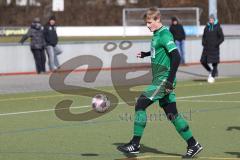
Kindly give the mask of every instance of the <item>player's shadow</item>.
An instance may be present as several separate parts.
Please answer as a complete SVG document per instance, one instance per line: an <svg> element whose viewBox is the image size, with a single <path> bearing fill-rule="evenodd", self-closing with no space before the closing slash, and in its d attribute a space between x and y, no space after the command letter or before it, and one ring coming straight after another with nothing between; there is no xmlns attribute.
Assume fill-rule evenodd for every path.
<svg viewBox="0 0 240 160"><path fill-rule="evenodd" d="M147 153L162 154L172 156L181 156L179 157L183 156L181 154L173 153L164 152L156 149L157 148L152 148L143 144L141 144L140 154L141 153ZM124 153L124 155L128 158L130 158L130 160L137 160L137 154L128 154ZM113 145L117 146L124 145L123 143L114 143Z"/></svg>
<svg viewBox="0 0 240 160"><path fill-rule="evenodd" d="M76 153L71 152L73 153L69 152L46 152L38 151L40 152L28 151L12 151L4 152L0 151L0 154L17 154L15 155L19 154L24 155L24 154L29 155L27 154L38 155L42 155L47 156L54 155L61 156L63 155L67 157L68 156L80 156L91 157L95 157L99 156L99 154L93 153L82 153L74 152Z"/></svg>
<svg viewBox="0 0 240 160"><path fill-rule="evenodd" d="M236 156L238 157L236 158L240 158L240 152L226 152L224 153L230 154Z"/></svg>
<svg viewBox="0 0 240 160"><path fill-rule="evenodd" d="M238 126L230 126L225 130L230 131L235 130L239 130L240 132L240 127Z"/></svg>
<svg viewBox="0 0 240 160"><path fill-rule="evenodd" d="M83 153L80 155L88 157L94 157L99 156L99 154L91 153Z"/></svg>

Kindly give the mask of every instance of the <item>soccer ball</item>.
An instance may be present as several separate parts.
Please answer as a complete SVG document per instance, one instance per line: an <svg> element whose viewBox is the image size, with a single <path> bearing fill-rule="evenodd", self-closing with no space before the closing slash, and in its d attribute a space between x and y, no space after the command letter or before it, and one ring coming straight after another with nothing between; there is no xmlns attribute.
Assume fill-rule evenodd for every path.
<svg viewBox="0 0 240 160"><path fill-rule="evenodd" d="M109 109L110 105L110 102L107 96L102 94L97 94L97 95L93 97L92 102L92 106L93 110L99 113L101 113L105 112Z"/></svg>

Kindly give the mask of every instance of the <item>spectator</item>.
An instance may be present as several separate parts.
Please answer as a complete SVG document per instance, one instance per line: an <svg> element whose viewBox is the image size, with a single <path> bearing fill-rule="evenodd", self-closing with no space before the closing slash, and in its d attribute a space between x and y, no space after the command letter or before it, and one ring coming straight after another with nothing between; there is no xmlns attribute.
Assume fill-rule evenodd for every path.
<svg viewBox="0 0 240 160"><path fill-rule="evenodd" d="M217 67L220 60L220 58L219 53L220 55L219 48L220 44L224 41L224 36L222 30L218 21L214 16L215 15L210 15L209 20L209 21L205 27L202 39L203 50L200 62L206 70L210 73L208 78L208 82L211 83L215 82L215 77L218 76L218 71ZM211 63L213 68L212 68L207 64Z"/></svg>
<svg viewBox="0 0 240 160"><path fill-rule="evenodd" d="M46 56L45 58L44 48L46 44L45 41L43 33L43 27L40 22L40 19L38 18L34 18L33 22L32 22L31 26L28 31L24 36L23 34L22 40L21 38L20 43L23 44L29 37L31 38L31 42L30 44L31 50L33 54L36 66L36 70L38 74L43 73L46 71L45 68Z"/></svg>
<svg viewBox="0 0 240 160"><path fill-rule="evenodd" d="M58 44L58 38L56 30L56 20L55 16L51 16L48 22L44 28L44 35L47 46L46 48L48 56L49 62L49 67L51 71L53 71L59 68L59 63L58 58L57 56L62 53L61 49L59 48L57 44Z"/></svg>
<svg viewBox="0 0 240 160"><path fill-rule="evenodd" d="M185 64L185 39L186 35L185 37L185 32L182 25L181 25L179 21L176 17L172 17L171 19L172 21L172 25L171 23L170 29L169 29L172 34L174 38L174 40L176 44L181 57L180 65L181 64Z"/></svg>

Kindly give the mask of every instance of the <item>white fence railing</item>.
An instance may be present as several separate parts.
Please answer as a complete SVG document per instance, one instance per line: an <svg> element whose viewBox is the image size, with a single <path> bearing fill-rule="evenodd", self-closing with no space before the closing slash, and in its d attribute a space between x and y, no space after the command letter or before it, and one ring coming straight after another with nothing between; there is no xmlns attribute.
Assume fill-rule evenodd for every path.
<svg viewBox="0 0 240 160"><path fill-rule="evenodd" d="M64 27L58 26L57 31L59 36L89 36L87 37L96 36L147 36L152 35L152 34L148 29L147 27L141 26L142 27L136 26L126 26L128 27L117 26L105 27L107 26L101 27L91 27L93 26L85 27ZM29 27L0 27L0 36L7 36L22 35L26 33L28 28ZM223 31L226 36L240 36L240 25L222 25ZM188 36L202 35L203 33L204 26L202 25L198 27L194 26L184 26L185 31Z"/></svg>

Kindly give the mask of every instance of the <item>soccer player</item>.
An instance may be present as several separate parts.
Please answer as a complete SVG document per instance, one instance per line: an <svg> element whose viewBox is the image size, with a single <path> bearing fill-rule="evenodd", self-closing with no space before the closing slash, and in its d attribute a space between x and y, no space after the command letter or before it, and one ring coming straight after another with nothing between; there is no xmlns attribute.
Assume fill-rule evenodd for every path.
<svg viewBox="0 0 240 160"><path fill-rule="evenodd" d="M191 158L198 154L203 148L194 138L187 122L178 112L176 106L176 99L175 94L173 90L176 84L175 76L180 62L180 57L172 35L166 27L162 25L160 12L158 8L153 7L148 9L144 15L144 19L148 28L154 33L152 38L151 45L151 52L142 52L137 54L137 57L142 58L147 56L151 56L151 64L153 77L152 82L138 99L135 105L134 133L132 138L129 143L122 145L117 147L117 149L125 153L140 153L140 140L143 134L146 125L147 119L146 108L156 101L159 101L159 104L164 111L168 118L172 123L175 126L176 130L187 144L187 151L183 158Z"/></svg>

